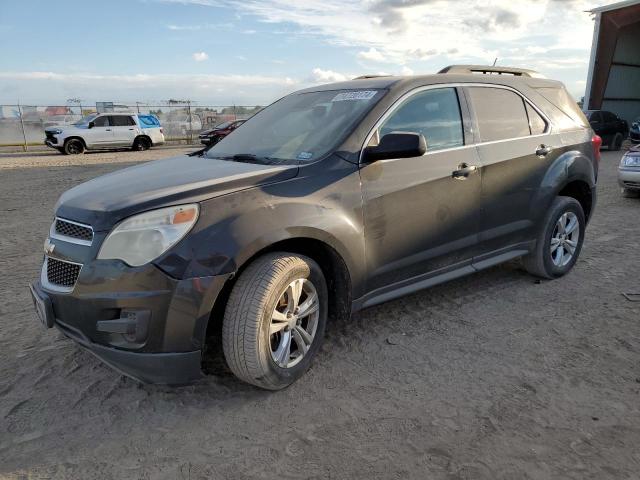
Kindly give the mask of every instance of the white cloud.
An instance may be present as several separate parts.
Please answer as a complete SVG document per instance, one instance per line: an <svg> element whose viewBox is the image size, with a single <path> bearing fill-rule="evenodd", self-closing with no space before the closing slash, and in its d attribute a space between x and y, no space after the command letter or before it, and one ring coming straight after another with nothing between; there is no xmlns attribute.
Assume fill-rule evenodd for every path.
<svg viewBox="0 0 640 480"><path fill-rule="evenodd" d="M201 62L207 60L209 57L207 53L203 51L201 52L196 52L192 54L192 58L197 62Z"/></svg>
<svg viewBox="0 0 640 480"><path fill-rule="evenodd" d="M414 75L414 70L406 66L403 66L401 70L401 75L410 76L410 75Z"/></svg>
<svg viewBox="0 0 640 480"><path fill-rule="evenodd" d="M353 77L330 70L324 70L320 68L313 68L311 77L307 80L311 83L325 83L345 81L351 79Z"/></svg>
<svg viewBox="0 0 640 480"><path fill-rule="evenodd" d="M381 52L374 47L370 47L368 51L362 51L357 54L358 58L365 60L368 60L378 62L384 62L385 58Z"/></svg>

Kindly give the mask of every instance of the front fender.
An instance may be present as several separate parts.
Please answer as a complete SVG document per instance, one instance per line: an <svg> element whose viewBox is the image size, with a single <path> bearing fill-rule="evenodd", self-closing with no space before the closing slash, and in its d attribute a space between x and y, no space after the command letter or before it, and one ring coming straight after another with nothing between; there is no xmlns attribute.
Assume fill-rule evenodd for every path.
<svg viewBox="0 0 640 480"><path fill-rule="evenodd" d="M221 275L235 272L248 260L263 249L284 240L309 238L323 242L331 247L341 256L349 270L353 286L361 285L366 264L364 254L364 238L359 178L355 166L343 171L329 170L322 174L299 177L280 183L248 189L202 202L199 220L190 234L174 248L154 263L160 268L176 279Z"/></svg>

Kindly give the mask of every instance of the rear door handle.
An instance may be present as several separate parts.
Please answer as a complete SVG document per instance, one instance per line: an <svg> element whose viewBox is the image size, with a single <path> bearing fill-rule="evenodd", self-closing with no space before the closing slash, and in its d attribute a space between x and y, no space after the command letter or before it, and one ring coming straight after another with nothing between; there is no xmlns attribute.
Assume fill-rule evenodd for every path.
<svg viewBox="0 0 640 480"><path fill-rule="evenodd" d="M135 129L133 128L129 128L129 130L133 131Z"/></svg>
<svg viewBox="0 0 640 480"><path fill-rule="evenodd" d="M539 157L544 157L550 153L553 149L552 147L542 144L537 148L535 154Z"/></svg>
<svg viewBox="0 0 640 480"><path fill-rule="evenodd" d="M460 180L465 180L471 174L477 171L478 166L474 165L470 165L463 163L458 166L458 170L452 171L452 178Z"/></svg>
<svg viewBox="0 0 640 480"><path fill-rule="evenodd" d="M107 129L104 131L111 131L111 129Z"/></svg>

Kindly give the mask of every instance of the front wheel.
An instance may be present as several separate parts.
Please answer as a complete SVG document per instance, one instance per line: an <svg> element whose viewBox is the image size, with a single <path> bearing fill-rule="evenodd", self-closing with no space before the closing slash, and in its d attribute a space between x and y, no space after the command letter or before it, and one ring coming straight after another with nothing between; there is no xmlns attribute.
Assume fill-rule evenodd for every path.
<svg viewBox="0 0 640 480"><path fill-rule="evenodd" d="M611 142L609 146L609 150L615 151L619 151L621 149L624 138L622 134L620 133L616 133L612 139Z"/></svg>
<svg viewBox="0 0 640 480"><path fill-rule="evenodd" d="M85 148L83 142L78 139L70 139L65 142L63 149L63 153L67 155L75 155L84 153Z"/></svg>
<svg viewBox="0 0 640 480"><path fill-rule="evenodd" d="M281 252L264 255L251 263L238 279L231 292L224 315L222 336L224 356L230 369L240 379L264 389L275 390L285 388L303 375L309 367L322 342L327 318L328 293L325 278L318 264L308 257Z"/></svg>
<svg viewBox="0 0 640 480"><path fill-rule="evenodd" d="M559 196L553 202L541 226L536 242L535 250L523 258L524 265L528 272L536 276L549 279L561 277L570 271L575 264L580 254L584 239L586 223L584 212L580 203L572 197Z"/></svg>

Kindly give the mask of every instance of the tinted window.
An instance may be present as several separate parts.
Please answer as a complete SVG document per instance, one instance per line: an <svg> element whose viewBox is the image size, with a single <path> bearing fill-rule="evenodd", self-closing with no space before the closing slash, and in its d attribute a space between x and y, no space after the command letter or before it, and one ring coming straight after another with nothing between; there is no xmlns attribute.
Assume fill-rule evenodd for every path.
<svg viewBox="0 0 640 480"><path fill-rule="evenodd" d="M134 124L133 121L130 116L118 115L114 115L116 116L111 116L112 126L128 126Z"/></svg>
<svg viewBox="0 0 640 480"><path fill-rule="evenodd" d="M529 124L523 99L515 93L505 89L477 87L469 88L471 99L476 115L481 141L486 142L526 136L530 134Z"/></svg>
<svg viewBox="0 0 640 480"><path fill-rule="evenodd" d="M617 118L613 113L605 111L602 112L604 122L614 122L618 119Z"/></svg>
<svg viewBox="0 0 640 480"><path fill-rule="evenodd" d="M101 116L92 121L94 122L94 125L96 127L104 127L109 126L108 120L108 116Z"/></svg>
<svg viewBox="0 0 640 480"><path fill-rule="evenodd" d="M546 129L546 121L541 117L539 113L535 110L529 104L525 102L527 113L529 119L529 123L530 129L532 135L538 135L544 133Z"/></svg>
<svg viewBox="0 0 640 480"><path fill-rule="evenodd" d="M444 88L425 91L412 96L408 99L383 123L378 132L379 138L389 133L398 131L420 133L426 138L428 151L460 146L464 144L463 129L458 98L454 88Z"/></svg>
<svg viewBox="0 0 640 480"><path fill-rule="evenodd" d="M597 111L596 112L592 112L589 118L589 121L593 123L597 123L602 122L601 112Z"/></svg>

